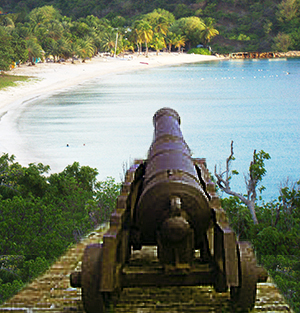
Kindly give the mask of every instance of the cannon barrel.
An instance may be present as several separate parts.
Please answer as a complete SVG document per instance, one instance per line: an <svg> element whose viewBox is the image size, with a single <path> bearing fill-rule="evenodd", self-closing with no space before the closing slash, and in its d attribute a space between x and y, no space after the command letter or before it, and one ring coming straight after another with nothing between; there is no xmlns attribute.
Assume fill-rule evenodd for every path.
<svg viewBox="0 0 300 313"><path fill-rule="evenodd" d="M163 108L156 112L153 118L154 129L154 138L149 150L144 172L143 184L142 191L137 204L135 214L135 219L141 234L141 243L150 245L157 243L157 232L161 229L162 225L169 228L172 233L178 225L178 232L185 233L184 228L190 227L194 231L195 239L195 248L200 248L203 237L210 224L211 216L211 212L208 202L208 198L201 183L200 170L197 171L191 156L191 152L183 137L180 127L180 118L178 114L175 110L168 108ZM172 207L171 203L172 199L180 203L176 214L176 208ZM166 222L169 218L173 218L173 220Z"/></svg>

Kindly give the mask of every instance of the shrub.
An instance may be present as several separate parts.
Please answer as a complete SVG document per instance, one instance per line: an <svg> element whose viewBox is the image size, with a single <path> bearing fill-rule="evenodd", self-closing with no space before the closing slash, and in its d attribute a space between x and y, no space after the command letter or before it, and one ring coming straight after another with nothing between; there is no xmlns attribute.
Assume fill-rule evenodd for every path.
<svg viewBox="0 0 300 313"><path fill-rule="evenodd" d="M188 53L189 54L194 54L207 55L211 55L211 52L206 48L193 48L189 50Z"/></svg>

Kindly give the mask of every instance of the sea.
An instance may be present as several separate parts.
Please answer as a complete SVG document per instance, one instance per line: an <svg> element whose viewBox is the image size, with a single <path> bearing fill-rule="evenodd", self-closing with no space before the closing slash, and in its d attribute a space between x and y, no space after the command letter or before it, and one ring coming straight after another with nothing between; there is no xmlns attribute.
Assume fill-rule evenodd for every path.
<svg viewBox="0 0 300 313"><path fill-rule="evenodd" d="M76 161L82 166L89 166L98 170L98 180L104 180L108 177L113 177L118 182L122 181L125 172L135 159L146 158L148 150L153 138L153 116L159 108L168 107L175 109L181 117L181 129L184 137L192 152L193 157L206 158L207 166L211 173L224 171L226 159L230 153L230 142L234 142L234 154L235 160L231 162L231 167L240 173L231 180L232 190L246 194L245 181L254 150L268 152L272 159L265 161L266 173L261 184L266 188L261 195L264 202L278 198L280 188L294 183L300 180L300 58L283 58L283 59L247 60L223 60L148 69L146 63L143 69L125 73L108 75L87 81L77 86L57 92L46 98L38 98L23 105L16 116L16 128L21 143L34 162L39 162L50 165L52 172L60 172L67 166Z"/></svg>

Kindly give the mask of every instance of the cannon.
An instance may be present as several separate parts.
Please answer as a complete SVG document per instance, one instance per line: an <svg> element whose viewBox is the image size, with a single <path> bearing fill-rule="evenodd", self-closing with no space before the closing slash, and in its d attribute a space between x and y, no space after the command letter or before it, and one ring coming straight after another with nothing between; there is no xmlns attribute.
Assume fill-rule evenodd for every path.
<svg viewBox="0 0 300 313"><path fill-rule="evenodd" d="M250 243L237 241L235 233L230 227L221 206L206 166L205 159L192 158L191 152L183 137L180 127L180 118L177 112L170 108L162 108L156 112L153 118L154 136L146 160L136 160L127 172L115 210L111 216L109 229L103 236L103 243L88 245L85 249L82 260L81 271L72 273L70 277L71 287L82 287L82 299L86 313L105 312L107 305L113 301L123 288L146 286L191 286L212 285L217 293L230 291L231 304L237 311L247 311L253 308L255 304L257 282L266 281L268 275L257 263Z"/></svg>

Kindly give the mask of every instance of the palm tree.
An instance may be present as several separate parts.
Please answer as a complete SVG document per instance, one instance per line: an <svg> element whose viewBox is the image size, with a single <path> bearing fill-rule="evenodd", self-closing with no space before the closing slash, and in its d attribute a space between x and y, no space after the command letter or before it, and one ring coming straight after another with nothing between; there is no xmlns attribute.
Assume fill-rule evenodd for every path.
<svg viewBox="0 0 300 313"><path fill-rule="evenodd" d="M177 38L176 34L172 33L174 32L169 32L165 38L166 38L166 42L168 46L168 50L170 54L171 52L172 45L175 45L176 43L176 38Z"/></svg>
<svg viewBox="0 0 300 313"><path fill-rule="evenodd" d="M30 38L34 34L34 30L31 24L27 23L22 24L24 25L18 26L16 30L18 34L21 38L26 39Z"/></svg>
<svg viewBox="0 0 300 313"><path fill-rule="evenodd" d="M146 21L142 20L138 22L136 26L136 30L137 36L141 42L145 42L146 48L146 56L148 56L148 44L151 40L153 36L153 31L151 25Z"/></svg>
<svg viewBox="0 0 300 313"><path fill-rule="evenodd" d="M5 16L2 20L0 25L5 27L6 30L11 30L15 28L15 25L13 20L9 16Z"/></svg>
<svg viewBox="0 0 300 313"><path fill-rule="evenodd" d="M51 20L46 24L47 30L47 36L55 40L57 40L61 38L63 34L64 29L63 28L62 24L56 20Z"/></svg>
<svg viewBox="0 0 300 313"><path fill-rule="evenodd" d="M54 62L56 62L56 58L58 58L59 52L59 47L57 41L51 38L50 37L47 41L46 47L45 50L45 55L48 56L46 57L53 56L54 60Z"/></svg>
<svg viewBox="0 0 300 313"><path fill-rule="evenodd" d="M35 25L40 24L44 24L50 21L51 20L56 20L60 18L61 16L58 10L59 9L56 9L52 6L42 6L44 7L39 7L34 9L29 13L28 17L30 21L31 22Z"/></svg>
<svg viewBox="0 0 300 313"><path fill-rule="evenodd" d="M114 53L115 46L116 40L116 34L112 31L114 30L110 29L104 34L104 37L102 39L102 44L104 49L112 54Z"/></svg>
<svg viewBox="0 0 300 313"><path fill-rule="evenodd" d="M159 15L155 21L154 30L154 31L158 33L160 33L164 35L167 35L168 30L169 26L169 23L165 16L160 15L160 17Z"/></svg>
<svg viewBox="0 0 300 313"><path fill-rule="evenodd" d="M175 49L177 46L179 54L181 51L181 47L184 47L185 45L186 40L184 36L178 35L177 35L174 41Z"/></svg>
<svg viewBox="0 0 300 313"><path fill-rule="evenodd" d="M139 54L141 54L142 46L142 41L140 37L138 35L138 30L137 32L138 26L138 25L140 22L140 20L135 20L132 26L132 28L131 37L135 36L135 40Z"/></svg>
<svg viewBox="0 0 300 313"><path fill-rule="evenodd" d="M202 35L203 41L205 45L214 37L219 34L219 31L214 28L214 20L210 18L209 17L206 21L206 25L205 23L204 28L202 31Z"/></svg>
<svg viewBox="0 0 300 313"><path fill-rule="evenodd" d="M166 45L164 38L160 34L156 33L153 36L151 43L151 47L155 49L156 51L157 56L159 52L159 51L167 46Z"/></svg>
<svg viewBox="0 0 300 313"><path fill-rule="evenodd" d="M72 59L72 63L74 63L74 58L80 54L80 47L77 41L73 41L71 42L70 43L70 51L69 49Z"/></svg>
<svg viewBox="0 0 300 313"><path fill-rule="evenodd" d="M82 59L83 64L84 63L86 58L90 58L93 56L94 52L94 45L91 38L89 37L84 37L83 39L79 39L78 41L79 47L79 55Z"/></svg>
<svg viewBox="0 0 300 313"><path fill-rule="evenodd" d="M34 59L41 58L43 57L42 48L37 42L36 38L31 38L26 41L26 48L28 52L28 56L30 61L32 65L35 65L35 63Z"/></svg>
<svg viewBox="0 0 300 313"><path fill-rule="evenodd" d="M69 40L64 38L62 38L57 41L58 49L58 53L59 57L62 57L63 59L67 59L72 56L71 50L71 46Z"/></svg>

